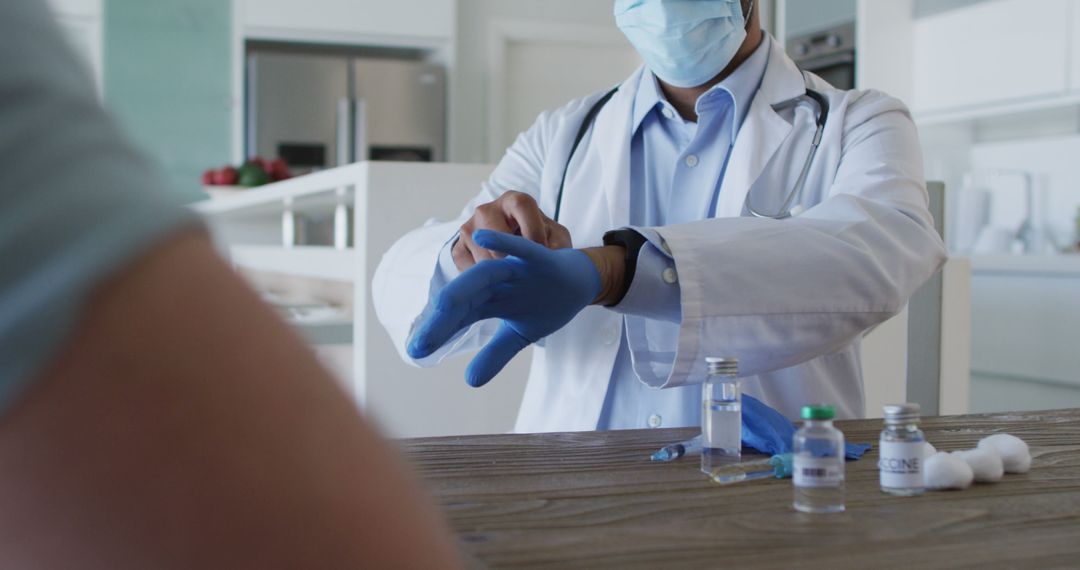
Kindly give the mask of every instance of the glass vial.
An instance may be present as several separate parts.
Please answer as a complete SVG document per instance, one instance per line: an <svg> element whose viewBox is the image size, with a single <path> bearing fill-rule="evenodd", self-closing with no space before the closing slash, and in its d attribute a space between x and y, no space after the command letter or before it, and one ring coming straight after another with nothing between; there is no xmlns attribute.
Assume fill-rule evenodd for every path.
<svg viewBox="0 0 1080 570"><path fill-rule="evenodd" d="M880 436L879 457L880 486L883 492L894 495L911 496L922 494L924 490L923 470L924 434L918 427L920 412L920 405L912 403L884 406L884 415L885 427Z"/></svg>
<svg viewBox="0 0 1080 570"><path fill-rule="evenodd" d="M701 470L712 478L715 474L720 476L719 482L728 483L745 478L745 474L720 475L717 471L724 466L741 461L741 393L738 381L738 360L734 358L723 358L711 357L706 359L708 370L702 389L702 443Z"/></svg>
<svg viewBox="0 0 1080 570"><path fill-rule="evenodd" d="M801 414L805 424L795 433L793 444L794 450L794 508L799 511L810 513L844 512L844 436L832 423L835 413L831 405L810 405L802 407Z"/></svg>

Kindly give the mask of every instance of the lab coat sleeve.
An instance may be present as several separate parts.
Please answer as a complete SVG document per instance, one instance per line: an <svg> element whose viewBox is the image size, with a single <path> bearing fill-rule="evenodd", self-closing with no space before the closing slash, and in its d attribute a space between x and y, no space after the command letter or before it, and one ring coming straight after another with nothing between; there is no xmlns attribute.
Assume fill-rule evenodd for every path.
<svg viewBox="0 0 1080 570"><path fill-rule="evenodd" d="M494 320L482 321L459 333L437 351L424 359L414 360L407 355L406 347L415 327L426 316L430 299L458 274L451 257L447 268L450 245L460 228L472 215L477 206L493 201L508 190L520 191L539 199L539 183L549 140L560 119L558 111L542 114L529 130L521 134L508 150L488 180L482 184L480 193L467 204L457 219L447 222L432 220L398 240L385 254L376 270L372 286L373 300L377 317L389 334L401 357L408 362L424 367L436 365L451 355L474 351L483 346L494 332L498 323Z"/></svg>
<svg viewBox="0 0 1080 570"><path fill-rule="evenodd" d="M627 317L627 334L634 368L640 379L653 386L674 387L701 381L704 376L704 359L708 356L738 356L741 373L750 376L782 369L840 350L872 327L900 312L909 298L944 262L945 251L928 210L919 143L913 121L900 103L879 94L871 94L865 106L854 103L846 110L839 162L825 199L799 216L791 219L725 218L655 228L672 252L679 277L682 321L677 326L633 315Z"/></svg>
<svg viewBox="0 0 1080 570"><path fill-rule="evenodd" d="M453 258L453 248L460 234L456 233L443 246L439 254L436 272L434 279L438 279L441 283L447 283L457 277L461 272L457 267L456 263Z"/></svg>

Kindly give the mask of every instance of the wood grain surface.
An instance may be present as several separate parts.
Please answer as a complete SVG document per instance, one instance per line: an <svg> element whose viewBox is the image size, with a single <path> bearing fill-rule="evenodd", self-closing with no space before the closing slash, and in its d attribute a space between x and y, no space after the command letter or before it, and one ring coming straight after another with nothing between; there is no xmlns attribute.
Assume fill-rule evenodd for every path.
<svg viewBox="0 0 1080 570"><path fill-rule="evenodd" d="M879 492L876 445L882 425L880 419L837 422L849 441L874 443L876 447L860 460L846 463L847 512L833 515L808 515L793 511L791 480L764 479L719 487L700 474L696 457L671 463L651 463L647 456L662 445L693 436L697 430L671 429L520 435L475 436L403 440L401 444L443 506L467 559L478 568L746 568L1004 567L1025 568L1080 568L1080 410L1053 411L924 418L922 425L929 441L945 452L973 447L986 434L1012 433L1028 441L1035 459L1030 474L1006 476L999 484L979 484L965 491L933 492L914 498L896 498Z"/></svg>

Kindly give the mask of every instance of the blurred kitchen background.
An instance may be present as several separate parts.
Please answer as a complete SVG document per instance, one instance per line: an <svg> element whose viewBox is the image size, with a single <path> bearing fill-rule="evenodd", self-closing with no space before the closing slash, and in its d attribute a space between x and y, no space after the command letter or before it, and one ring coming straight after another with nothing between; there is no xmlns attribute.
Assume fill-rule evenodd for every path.
<svg viewBox="0 0 1080 570"><path fill-rule="evenodd" d="M431 434L402 417L443 412L437 397L419 407L409 393L432 391L431 381L412 380L375 322L370 305L370 272L394 238L428 218L453 216L510 143L544 110L619 82L640 62L613 22L611 0L49 0L62 26L95 77L102 99L136 140L162 165L175 189L201 199L206 189L215 199L200 204L235 263L308 338L362 402L389 402L373 411L397 435ZM944 182L944 231L952 256L971 261L964 278L963 319L938 331L960 341L935 358L962 358L965 405L973 412L1080 406L1080 255L1076 255L1080 220L1080 0L763 0L764 24L800 64L842 87L882 89L908 102L924 140L927 178ZM452 421L460 433L508 429L517 408L457 399ZM511 401L521 393L519 376L484 396ZM422 185L446 190L428 195L409 194ZM368 160L379 161L362 167L334 168ZM261 189L238 189L290 178ZM524 364L505 374L523 376Z"/></svg>

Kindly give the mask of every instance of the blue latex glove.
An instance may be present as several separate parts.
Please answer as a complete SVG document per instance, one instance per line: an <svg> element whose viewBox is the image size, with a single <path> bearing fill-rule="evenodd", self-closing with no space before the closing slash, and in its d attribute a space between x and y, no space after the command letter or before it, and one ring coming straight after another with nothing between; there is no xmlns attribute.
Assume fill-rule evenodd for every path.
<svg viewBox="0 0 1080 570"><path fill-rule="evenodd" d="M476 230L471 237L481 247L508 255L504 259L482 261L463 273L444 287L432 301L434 309L418 328L408 346L409 356L422 359L437 350L459 331L482 319L501 318L502 322L491 341L474 357L466 372L466 380L473 387L484 386L522 349L563 327L600 294L601 286L599 271L587 254L575 249L552 250L519 236L487 230Z"/></svg>
<svg viewBox="0 0 1080 570"><path fill-rule="evenodd" d="M779 412L753 397L743 394L742 399L742 445L762 453L773 455L792 452L793 448L793 436L796 430L794 424ZM855 444L845 442L845 458L852 460L859 459L871 446L867 444Z"/></svg>

